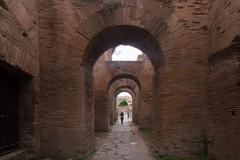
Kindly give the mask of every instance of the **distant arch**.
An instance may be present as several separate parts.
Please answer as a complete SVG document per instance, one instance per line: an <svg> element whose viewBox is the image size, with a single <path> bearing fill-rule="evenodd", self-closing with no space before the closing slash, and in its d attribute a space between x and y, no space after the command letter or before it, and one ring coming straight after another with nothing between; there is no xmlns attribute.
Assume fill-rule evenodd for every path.
<svg viewBox="0 0 240 160"><path fill-rule="evenodd" d="M108 90L112 84L116 81L120 79L131 79L132 80L138 85L139 89L141 89L141 85L138 79L134 76L130 74L120 74L116 76L111 79L108 84Z"/></svg>

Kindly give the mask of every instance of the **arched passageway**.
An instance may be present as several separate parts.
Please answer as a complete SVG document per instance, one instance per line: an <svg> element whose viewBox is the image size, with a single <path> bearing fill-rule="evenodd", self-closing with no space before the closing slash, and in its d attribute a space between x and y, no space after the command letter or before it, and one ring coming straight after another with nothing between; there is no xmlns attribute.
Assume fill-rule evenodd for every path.
<svg viewBox="0 0 240 160"><path fill-rule="evenodd" d="M91 152L95 146L95 130L99 125L95 113L102 110L107 113L107 119L102 120L105 130L115 126L109 127L113 116L109 99L109 90L115 81L114 77L127 74L135 77L139 82L139 108L134 122L138 122L138 126L143 128L151 126L155 129L153 134L156 150L161 155L172 155L181 157L197 157L202 154L206 158L221 160L229 159L234 160L239 159L240 155L240 119L239 112L240 100L239 80L240 12L240 4L238 0L71 0L0 0L0 159L22 159L26 160L33 156L54 159L80 159L81 155ZM131 45L141 50L143 54L137 62L114 61L108 61L112 56L105 56L104 52L112 54L118 45ZM132 129L128 126L124 132L117 130L127 140L125 133ZM104 55L107 61L97 64L102 59L100 55ZM128 141L123 145L130 148ZM109 88L110 80L114 81ZM130 86L124 86L125 90Z"/></svg>
<svg viewBox="0 0 240 160"><path fill-rule="evenodd" d="M141 90L135 81L126 78L124 79L119 79L117 80L113 83L112 84L109 89L109 94L110 120L110 124L115 124L118 115L116 115L116 100L117 96L119 93L124 91L130 93L133 99L133 122L136 124L138 124L138 113L140 106L140 98Z"/></svg>
<svg viewBox="0 0 240 160"><path fill-rule="evenodd" d="M130 118L133 123L137 124L137 112L139 101L139 100L136 93L135 93L129 88L125 87L121 87L119 88L118 88L116 93L115 96L116 94L115 103L115 107L118 107L118 102L117 104L119 94L122 93L127 93L129 98L127 98L131 100L131 101L130 105L129 103L127 104L131 107L129 111L130 111ZM115 112L118 113L117 115L116 113L116 117L120 115L119 114L119 112ZM114 119L116 123L117 118L115 118ZM129 113L127 113L128 115L128 119L129 117Z"/></svg>
<svg viewBox="0 0 240 160"><path fill-rule="evenodd" d="M63 30L69 35L63 38L59 37L55 39L53 37L53 43L61 41L63 45L58 45L57 51L52 49L53 53L57 53L57 57L61 55L66 58L60 63L57 59L56 63L49 57L45 54L41 54L42 63L41 64L42 68L41 69L42 72L49 71L47 64L54 64L49 67L57 74L46 73L42 75L42 81L57 80L58 76L61 82L54 84L51 83L49 88L47 85L43 85L42 89L50 93L51 96L43 95L41 96L50 100L43 100L44 106L43 112L47 111L50 107L51 111L47 114L43 114L44 116L42 134L45 135L50 132L48 137L43 136L41 141L43 148L42 153L48 153L55 147L48 147L55 144L57 146L52 154L59 153L64 153L65 149L62 148L68 148L70 153L78 153L72 148L78 148L78 152L85 152L92 149L94 146L94 130L97 128L96 121L109 123L109 120L105 121L97 120L96 115L97 107L108 112L105 106L108 106L108 93L107 88L108 83L103 79L109 79L110 81L113 75L102 73L105 77L102 79L95 78L99 80L94 82L94 66L99 58L107 51L121 44L130 45L139 49L147 55L151 72L150 74L155 71L157 72L163 63L163 56L161 48L159 44L158 36L155 37L152 33L158 31L153 28L148 28L147 25L138 25L130 23L121 23L115 24L111 23L101 26L92 32L84 29L84 25L78 26L78 24L83 24L92 18L87 17L84 21L80 20L76 23L72 23L74 29L70 32ZM60 130L58 126L60 122L59 118L64 115L71 120L75 120L77 124L68 123L68 128ZM61 132L67 132L71 133L70 139L67 139L65 147L58 145L61 141L61 139L55 136L56 130L59 130L59 137L65 133ZM87 137L81 139L81 144L87 144L84 146L79 147L80 142L72 141L72 137L78 137L79 134ZM152 97L150 89L144 94L146 101L143 101L144 105L152 105L146 100ZM74 20L59 16L59 22L67 23ZM67 49L60 50L66 45L72 50L67 56L65 53ZM48 122L53 118L56 122L55 130ZM57 102L58 108L51 108L49 104ZM64 102L64 99L73 105L71 107L67 107ZM60 8L64 9L66 5L61 5L63 6L55 9L57 10L56 14L60 13ZM42 41L43 45L46 45L47 50L49 49L48 44L44 41ZM136 65L143 65L143 62L137 62ZM108 65L113 67L114 65L110 61ZM151 84L151 77L146 80ZM148 88L153 85L146 84L146 88ZM61 88L57 91L53 89L57 87ZM107 126L109 125L100 124L97 126ZM56 97L65 97L60 100ZM42 25L43 29L45 24L43 21ZM108 129L108 127L104 127L104 131ZM60 72L64 72L65 73L60 75ZM67 113L71 111L71 115ZM66 21L61 21L66 18ZM72 113L73 110L77 112ZM162 17L156 17L160 19ZM95 26L94 24L90 26Z"/></svg>
<svg viewBox="0 0 240 160"><path fill-rule="evenodd" d="M151 35L147 32L142 29L136 27L130 26L118 26L107 28L97 34L93 39L89 45L86 50L85 56L82 65L89 71L88 73L92 72L94 79L94 86L95 119L95 131L105 131L109 129L110 124L113 124L113 117L111 112L113 111L112 107L108 108L110 102L108 97L113 98L109 94L110 86L117 80L123 78L127 78L134 81L138 86L139 89L141 89L141 81L145 81L145 85L143 89L142 95L146 95L145 100L141 101L143 108L148 108L148 113L145 114L145 117L141 115L141 127L151 127L152 116L150 112L152 108L151 100L152 94L152 85L154 73L154 69L153 64L155 65L155 69L158 70L157 67L161 66L162 62L161 57L162 57L160 48L157 43ZM135 47L138 46L146 52L148 49L148 54L142 56L142 60L130 62L126 61L111 61L111 56L115 50L111 49L104 51L110 47L115 47L120 44L130 44ZM113 38L108 36L116 30L117 35ZM150 60L154 58L154 63ZM136 124L138 119L136 115ZM146 79L142 78L144 77L149 77ZM101 57L101 54L106 55ZM140 107L140 100L138 105ZM151 59L147 58L151 56ZM94 66L90 65L94 63ZM129 36L131 37L129 40Z"/></svg>
<svg viewBox="0 0 240 160"><path fill-rule="evenodd" d="M103 31L92 40L94 44L92 49L87 48L86 52L87 56L83 59L86 60L88 65L81 64L92 73L94 79L93 83L94 89L95 131L108 131L114 134L114 129L118 130L118 123L116 123L119 115L119 109L117 101L117 95L123 91L130 93L133 100L132 104L133 106L131 111L134 124L138 124L142 128L152 127L152 102L152 87L154 72L154 63L157 71L162 61L157 62L158 56L157 50L160 51L159 46L152 47L157 44L147 40L148 45L144 45L144 36L150 37L147 32L141 32L144 30L129 26L120 26L116 28L116 32L120 36L116 35L115 40L107 36L115 29L109 28ZM151 54L142 55L141 60L135 61L111 61L111 56L114 52L113 48L106 51L105 50L109 48L105 48L104 43L100 44L98 38L107 41L111 39L110 44L105 43L111 47L115 47L119 44L133 44L135 48L138 44L146 52L148 48ZM101 53L98 47L103 47L103 55L98 58L97 56ZM131 130L132 128L125 118L127 126L125 126ZM129 39L129 36L137 36L136 39ZM97 59L96 61L93 57L90 58L92 52ZM92 70L91 62L88 60L95 61ZM152 56L153 62L148 58ZM147 79L143 79L144 76L148 77ZM132 135L129 132L126 136ZM143 97L147 95L151 95L148 97ZM142 84L145 80L144 87ZM127 35L123 40L123 36ZM87 47L91 47L92 43ZM131 55L131 52L127 53ZM114 125L112 129L111 125ZM98 135L98 132L95 134Z"/></svg>
<svg viewBox="0 0 240 160"><path fill-rule="evenodd" d="M127 122L132 122L132 118L133 108L134 107L133 103L134 97L129 92L123 91L125 92L121 92L117 94L116 93L115 99L116 120L119 122L122 118L122 122L121 123L123 124Z"/></svg>
<svg viewBox="0 0 240 160"><path fill-rule="evenodd" d="M107 157L104 150L104 146L101 142L116 146L116 147L111 149L115 156L121 156L125 153L125 156L138 158L151 159L143 142L138 133L138 128L132 124L138 125L141 128L152 128L152 102L151 96L143 97L147 95L152 95L152 85L154 70L151 62L146 55L141 55L141 60L135 61L110 61L111 56L114 52L114 50L107 50L96 62L93 69L94 84L95 100L95 131L108 131L110 136L103 137L99 136L99 132L96 132L97 140L96 138L97 146L97 153L94 157L94 159L106 159ZM131 109L119 107L118 95L123 92L127 92L132 96ZM129 146L129 152L122 153L122 147L129 145L129 141L125 141L125 137L131 141L138 139L137 142L133 142L139 144L133 148ZM120 126L120 111L125 114L122 126ZM116 137L119 131L125 131L125 134L118 137ZM139 151L145 155L135 155L134 152ZM123 142L118 144L114 144L114 141L119 141ZM114 155L109 155L108 158L114 158ZM143 79L145 75L148 79ZM127 53L131 55L131 52ZM101 103L101 106L97 106Z"/></svg>
<svg viewBox="0 0 240 160"><path fill-rule="evenodd" d="M151 116L149 112L145 112L142 109L149 107L148 109L151 110L149 106L140 107L141 101L143 102L142 93L146 93L146 86L142 86L141 84L143 80L141 77L145 72L150 73L149 80L152 75L151 68L150 66L149 69L145 63L148 63L148 65L152 66L151 62L149 61L147 57L143 57L143 60L134 62L132 61L109 61L110 56L113 52L111 50L104 53L104 55L99 58L95 65L93 70L94 84L95 93L101 92L101 94L95 95L95 104L99 104L99 101L104 102L104 97L108 96L108 100L100 107L95 105L95 131L108 131L109 133L96 132L97 137L96 142L97 152L93 159L114 159L121 156L130 157L138 159L144 158L144 160L148 159L152 159L148 152L144 143L140 136L138 134L138 130L136 126L133 126L132 122L141 126L146 120L142 117L148 115L150 118ZM123 92L128 92L131 96L131 106L121 107L118 105L122 102L118 102L118 95ZM107 151L104 148L106 142L110 148L112 154L106 155ZM123 124L120 125L120 112L123 112L125 115L123 120ZM129 146L128 151L124 150L124 146ZM141 154L136 154L134 153L141 151ZM133 144L131 146L130 141L134 141ZM136 144L135 143L139 146L132 146ZM118 141L121 143L114 143ZM124 132L124 135L120 134ZM101 82L99 81L101 78ZM113 148L110 146L114 146ZM103 137L101 136L106 135Z"/></svg>

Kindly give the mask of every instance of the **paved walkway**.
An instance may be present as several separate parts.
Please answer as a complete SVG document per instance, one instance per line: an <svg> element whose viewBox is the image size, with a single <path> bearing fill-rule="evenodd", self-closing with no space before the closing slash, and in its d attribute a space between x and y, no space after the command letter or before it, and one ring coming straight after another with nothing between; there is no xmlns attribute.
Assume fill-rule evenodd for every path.
<svg viewBox="0 0 240 160"><path fill-rule="evenodd" d="M141 137L139 136L137 127L133 125L129 120L122 125L118 123L118 124L114 125L110 132L106 133L97 133L96 136L96 146L97 150L95 154L91 159L92 160L153 160L153 158L151 157L147 147L144 143Z"/></svg>

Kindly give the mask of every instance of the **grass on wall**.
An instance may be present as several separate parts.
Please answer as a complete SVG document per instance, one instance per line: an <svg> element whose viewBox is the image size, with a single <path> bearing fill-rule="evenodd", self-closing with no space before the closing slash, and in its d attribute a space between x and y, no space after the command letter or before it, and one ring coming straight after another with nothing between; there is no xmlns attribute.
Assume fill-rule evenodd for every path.
<svg viewBox="0 0 240 160"><path fill-rule="evenodd" d="M204 150L202 154L197 157L192 158L188 158L178 157L171 155L158 155L158 154L155 150L153 144L154 140L153 131L152 129L144 128L139 128L140 134L140 135L143 139L149 148L149 152L151 153L155 160L215 160L212 158L208 158L208 154L206 150L208 149L208 141L207 137L203 134L203 138Z"/></svg>
<svg viewBox="0 0 240 160"><path fill-rule="evenodd" d="M155 160L210 160L210 159L206 157L202 157L188 158L182 158L169 155L162 156L158 156L156 155L154 156Z"/></svg>

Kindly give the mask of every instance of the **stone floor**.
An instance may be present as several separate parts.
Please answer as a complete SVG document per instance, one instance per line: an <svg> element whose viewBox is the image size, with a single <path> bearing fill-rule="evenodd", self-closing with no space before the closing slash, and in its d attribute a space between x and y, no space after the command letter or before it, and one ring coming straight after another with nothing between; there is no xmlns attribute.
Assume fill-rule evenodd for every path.
<svg viewBox="0 0 240 160"><path fill-rule="evenodd" d="M150 154L147 147L142 139L139 135L137 127L133 125L129 119L125 121L123 125L122 125L118 123L114 125L110 132L106 133L97 133L96 136L96 146L97 150L95 154L91 159L92 160L153 160L153 159Z"/></svg>

